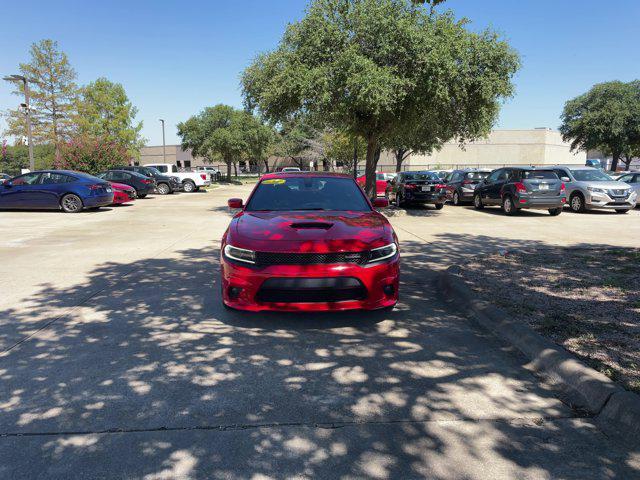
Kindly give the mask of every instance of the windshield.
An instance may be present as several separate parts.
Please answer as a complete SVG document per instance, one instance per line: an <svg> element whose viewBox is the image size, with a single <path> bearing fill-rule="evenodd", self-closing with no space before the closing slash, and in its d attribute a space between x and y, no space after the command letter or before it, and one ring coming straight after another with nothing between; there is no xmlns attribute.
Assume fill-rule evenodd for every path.
<svg viewBox="0 0 640 480"><path fill-rule="evenodd" d="M370 207L359 187L350 178L314 177L296 177L292 178L276 178L264 180L259 183L246 208L247 211L281 211L314 210L361 211L371 211Z"/></svg>
<svg viewBox="0 0 640 480"><path fill-rule="evenodd" d="M437 181L441 178L436 174L432 172L426 172L422 173L409 173L404 175L404 181L424 181L433 180Z"/></svg>
<svg viewBox="0 0 640 480"><path fill-rule="evenodd" d="M153 176L162 176L162 174L159 170L154 167L145 167L151 174Z"/></svg>
<svg viewBox="0 0 640 480"><path fill-rule="evenodd" d="M580 169L578 170L570 170L576 180L577 181L613 181L611 177L599 170Z"/></svg>
<svg viewBox="0 0 640 480"><path fill-rule="evenodd" d="M557 180L558 178L557 173L550 171L541 171L535 170L537 171L523 171L523 179L550 179Z"/></svg>
<svg viewBox="0 0 640 480"><path fill-rule="evenodd" d="M482 180L486 178L491 173L488 171L484 172L467 172L465 176L466 179L471 180Z"/></svg>

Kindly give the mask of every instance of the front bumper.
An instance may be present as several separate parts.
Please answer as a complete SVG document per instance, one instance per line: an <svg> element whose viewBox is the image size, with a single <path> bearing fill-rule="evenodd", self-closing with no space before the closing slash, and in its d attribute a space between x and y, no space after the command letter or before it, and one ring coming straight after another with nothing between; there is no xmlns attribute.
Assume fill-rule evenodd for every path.
<svg viewBox="0 0 640 480"><path fill-rule="evenodd" d="M228 306L235 309L253 311L338 311L358 309L373 310L395 305L398 298L399 276L399 259L398 255L389 261L369 266L363 266L352 264L284 265L275 265L263 267L249 267L230 261L221 254L222 301ZM305 279L313 280L307 283L315 282L350 285L355 278L363 288L362 294L356 299L333 301L296 301L302 298L309 299L309 290L281 290L275 295L266 295L263 286L267 280L275 280L285 285L289 279L293 285L302 285ZM260 301L265 297L279 300L276 301ZM317 293L328 293L324 290L315 288ZM283 298L283 294L290 294L290 299ZM343 291L339 291L336 297L340 297Z"/></svg>
<svg viewBox="0 0 640 480"><path fill-rule="evenodd" d="M589 209L618 210L623 209L631 209L635 208L637 201L637 195L633 191L629 196L623 197L613 197L605 193L593 192L587 196L585 206Z"/></svg>

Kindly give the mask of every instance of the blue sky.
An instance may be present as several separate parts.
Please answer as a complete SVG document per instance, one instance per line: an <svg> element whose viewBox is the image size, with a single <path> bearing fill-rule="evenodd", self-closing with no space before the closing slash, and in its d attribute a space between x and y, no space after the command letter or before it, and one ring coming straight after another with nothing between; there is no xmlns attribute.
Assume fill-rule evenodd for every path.
<svg viewBox="0 0 640 480"><path fill-rule="evenodd" d="M78 83L83 84L102 76L121 83L139 110L138 118L144 121L143 133L151 145L161 143L160 117L167 121L167 143L178 143L175 125L203 108L220 102L241 106L239 74L257 53L274 48L288 23L300 18L306 6L305 0L188 1L115 1L95 2L62 0L57 2L45 1L5 2L1 11L0 44L0 75L15 73L19 62L28 61L29 44L44 38L56 39L78 73ZM583 92L595 83L615 79L626 81L640 77L640 3L636 0L611 0L605 2L590 0L449 0L444 6L472 21L471 29L493 28L502 34L522 55L523 66L516 79L516 95L503 106L497 128L512 129L558 126L560 113L566 100ZM10 94L11 86L0 81L0 109L13 108L20 100ZM6 126L0 119L0 132ZM29 18L22 21L26 9Z"/></svg>

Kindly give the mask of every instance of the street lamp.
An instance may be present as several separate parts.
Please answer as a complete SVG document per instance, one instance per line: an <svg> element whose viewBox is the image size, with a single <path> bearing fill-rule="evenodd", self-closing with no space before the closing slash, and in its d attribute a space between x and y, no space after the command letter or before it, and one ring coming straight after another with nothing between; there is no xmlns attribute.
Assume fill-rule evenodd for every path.
<svg viewBox="0 0 640 480"><path fill-rule="evenodd" d="M22 81L24 86L25 102L25 108L27 123L28 151L29 153L29 163L31 171L35 170L35 165L33 152L32 131L30 111L30 101L28 81L25 76L15 74L3 77L4 80L14 82L18 81Z"/></svg>
<svg viewBox="0 0 640 480"><path fill-rule="evenodd" d="M164 119L159 119L162 125L162 129L163 149L163 163L167 164L166 163L166 155L165 136L165 123Z"/></svg>

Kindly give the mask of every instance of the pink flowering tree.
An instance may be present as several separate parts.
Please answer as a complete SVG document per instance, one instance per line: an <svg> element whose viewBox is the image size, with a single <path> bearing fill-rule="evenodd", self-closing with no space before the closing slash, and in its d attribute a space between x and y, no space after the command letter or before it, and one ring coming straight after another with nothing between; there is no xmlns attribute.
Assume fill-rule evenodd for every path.
<svg viewBox="0 0 640 480"><path fill-rule="evenodd" d="M75 170L91 174L96 174L119 165L127 165L131 162L131 157L126 147L101 137L79 137L60 145L55 164L56 168L61 169Z"/></svg>

